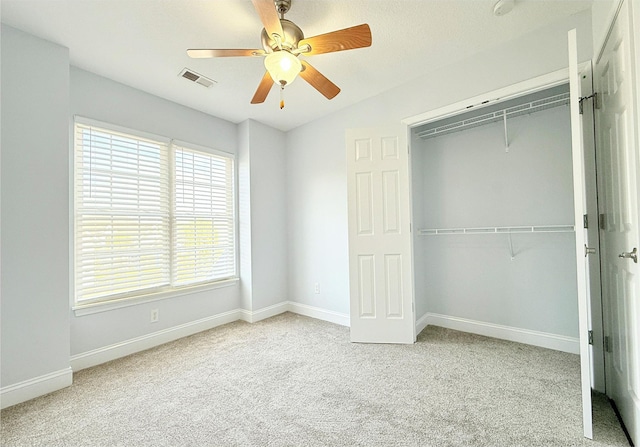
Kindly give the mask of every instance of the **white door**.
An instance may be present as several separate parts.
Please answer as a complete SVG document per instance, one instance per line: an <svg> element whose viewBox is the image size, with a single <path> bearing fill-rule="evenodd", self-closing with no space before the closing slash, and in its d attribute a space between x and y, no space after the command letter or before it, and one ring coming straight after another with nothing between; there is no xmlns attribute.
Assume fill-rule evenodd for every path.
<svg viewBox="0 0 640 447"><path fill-rule="evenodd" d="M638 178L640 170L638 156L638 116L634 106L633 68L631 54L632 50L629 15L629 2L625 1L620 9L602 53L595 66L596 91L601 95L600 106L596 111L596 128L599 178L599 203L604 225L601 231L603 296L605 324L605 343L606 387L607 393L614 401L631 437L636 445L640 442L640 305L639 301L640 287L640 266L630 257L634 249L640 249L638 219Z"/></svg>
<svg viewBox="0 0 640 447"><path fill-rule="evenodd" d="M587 240L587 233L583 226L583 217L586 212L584 154L582 121L579 110L579 104L581 96L581 83L578 68L576 29L568 33L571 125L572 143L573 177L577 274L578 306L580 353L582 402L583 412L583 432L585 437L593 439L591 395L591 379L588 332L589 294L588 271L588 263L586 258Z"/></svg>
<svg viewBox="0 0 640 447"><path fill-rule="evenodd" d="M400 126L392 128L356 129L347 131L347 157L350 303L351 341L377 343L415 343L415 319L413 310L412 259L410 225L409 160L408 161L407 128Z"/></svg>

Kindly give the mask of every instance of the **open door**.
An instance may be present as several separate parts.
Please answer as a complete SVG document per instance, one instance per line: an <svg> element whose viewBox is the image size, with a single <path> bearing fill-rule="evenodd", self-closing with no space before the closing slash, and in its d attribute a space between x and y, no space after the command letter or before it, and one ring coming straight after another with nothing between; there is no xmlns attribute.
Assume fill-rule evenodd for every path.
<svg viewBox="0 0 640 447"><path fill-rule="evenodd" d="M580 113L581 83L578 68L578 60L576 30L574 29L568 32L570 96L571 130L572 140L573 178L576 252L578 304L579 332L581 375L581 387L583 414L583 432L585 437L593 439L592 418L591 383L588 331L589 331L588 316L590 302L589 297L588 268L587 255L595 255L595 249L588 246L587 233L583 223L583 217L586 213L585 180L583 136L583 127Z"/></svg>
<svg viewBox="0 0 640 447"><path fill-rule="evenodd" d="M640 265L637 252L640 248L640 133L638 104L635 100L639 86L634 83L634 75L640 68L640 60L634 60L632 49L640 43L637 39L639 22L634 21L633 10L640 6L640 2L622 1L595 66L596 89L600 96L599 107L596 111L598 152L598 168L604 181L598 182L601 219L600 231L602 252L601 256L605 329L606 394L614 401L631 439L636 445L640 445Z"/></svg>
<svg viewBox="0 0 640 447"><path fill-rule="evenodd" d="M412 256L410 226L410 192L407 132L404 126L390 128L356 129L346 131L347 157L350 301L351 341L375 343L415 343L415 318L413 308Z"/></svg>

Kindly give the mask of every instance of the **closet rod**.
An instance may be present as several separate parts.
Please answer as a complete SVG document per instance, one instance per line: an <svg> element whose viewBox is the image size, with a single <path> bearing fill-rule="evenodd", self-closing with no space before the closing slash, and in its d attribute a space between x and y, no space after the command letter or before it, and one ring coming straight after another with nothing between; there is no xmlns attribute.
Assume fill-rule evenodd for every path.
<svg viewBox="0 0 640 447"><path fill-rule="evenodd" d="M419 229L417 234L426 236L435 235L475 234L509 234L532 233L557 233L574 232L574 225L548 225L546 226L523 226L501 227L481 227L459 228L424 229Z"/></svg>
<svg viewBox="0 0 640 447"><path fill-rule="evenodd" d="M569 93L564 93L540 99L523 104L499 110L479 116L421 131L416 131L416 136L422 139L425 139L479 126L508 118L511 118L569 104Z"/></svg>

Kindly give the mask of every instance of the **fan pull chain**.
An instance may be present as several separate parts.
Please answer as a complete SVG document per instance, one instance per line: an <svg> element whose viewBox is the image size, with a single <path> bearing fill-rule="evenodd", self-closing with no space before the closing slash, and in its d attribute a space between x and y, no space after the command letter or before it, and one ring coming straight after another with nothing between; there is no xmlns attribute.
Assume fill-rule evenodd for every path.
<svg viewBox="0 0 640 447"><path fill-rule="evenodd" d="M284 84L282 84L280 88L280 109L283 109L285 104L284 101Z"/></svg>

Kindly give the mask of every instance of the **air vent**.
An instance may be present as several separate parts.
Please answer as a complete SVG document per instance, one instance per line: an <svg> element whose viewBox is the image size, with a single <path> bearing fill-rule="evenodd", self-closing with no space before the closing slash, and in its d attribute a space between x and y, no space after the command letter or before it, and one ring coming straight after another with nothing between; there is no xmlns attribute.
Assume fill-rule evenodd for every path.
<svg viewBox="0 0 640 447"><path fill-rule="evenodd" d="M180 72L179 76L201 85L207 88L209 88L216 84L216 81L212 80L189 69L185 68Z"/></svg>

